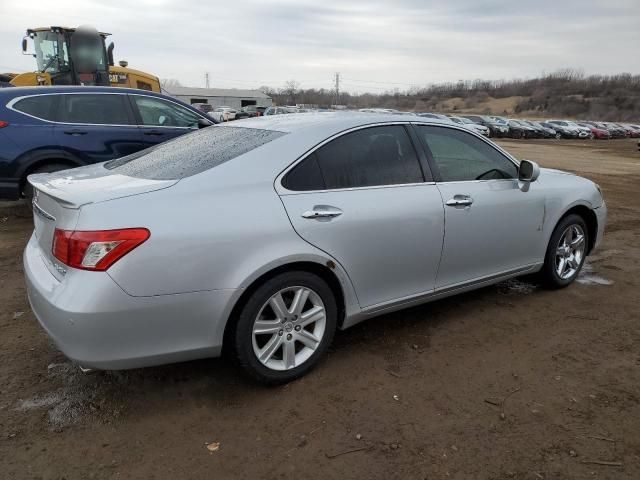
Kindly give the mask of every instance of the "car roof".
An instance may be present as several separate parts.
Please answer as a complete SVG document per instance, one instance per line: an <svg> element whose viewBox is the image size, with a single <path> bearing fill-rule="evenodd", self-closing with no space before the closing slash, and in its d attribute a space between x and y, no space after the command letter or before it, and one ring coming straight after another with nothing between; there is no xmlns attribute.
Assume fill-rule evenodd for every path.
<svg viewBox="0 0 640 480"><path fill-rule="evenodd" d="M32 86L28 87L17 87L0 89L0 96L11 97L16 97L28 95L64 93L75 93L82 92L87 93L94 92L117 93L134 93L162 97L167 97L166 95L146 90L129 88L98 86Z"/></svg>
<svg viewBox="0 0 640 480"><path fill-rule="evenodd" d="M289 133L301 132L307 130L315 130L329 136L348 129L371 124L390 123L403 123L410 122L438 124L452 126L451 122L438 119L428 119L414 115L401 116L392 114L357 112L310 112L304 113L265 116L235 121L232 126L279 131Z"/></svg>

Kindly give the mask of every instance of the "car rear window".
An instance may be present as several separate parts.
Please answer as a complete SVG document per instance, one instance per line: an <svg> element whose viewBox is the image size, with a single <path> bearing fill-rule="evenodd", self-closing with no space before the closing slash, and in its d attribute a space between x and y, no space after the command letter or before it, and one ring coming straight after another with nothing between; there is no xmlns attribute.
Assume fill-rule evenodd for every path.
<svg viewBox="0 0 640 480"><path fill-rule="evenodd" d="M255 149L286 134L278 131L237 127L219 126L211 126L182 136L170 141L131 155L110 161L105 164L105 168L112 170L116 173L128 176L157 180L173 180L185 178L203 172Z"/></svg>

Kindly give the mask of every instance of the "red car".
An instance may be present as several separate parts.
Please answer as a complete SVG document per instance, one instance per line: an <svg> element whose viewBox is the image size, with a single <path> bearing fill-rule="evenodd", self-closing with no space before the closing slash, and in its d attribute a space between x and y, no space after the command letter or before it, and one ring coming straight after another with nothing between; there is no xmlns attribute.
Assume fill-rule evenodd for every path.
<svg viewBox="0 0 640 480"><path fill-rule="evenodd" d="M599 139L610 139L611 135L609 131L584 122L575 122L580 126L588 128L591 130L592 138Z"/></svg>
<svg viewBox="0 0 640 480"><path fill-rule="evenodd" d="M630 135L630 137L635 138L640 138L640 125L632 124L624 124L621 126L623 126L629 131Z"/></svg>

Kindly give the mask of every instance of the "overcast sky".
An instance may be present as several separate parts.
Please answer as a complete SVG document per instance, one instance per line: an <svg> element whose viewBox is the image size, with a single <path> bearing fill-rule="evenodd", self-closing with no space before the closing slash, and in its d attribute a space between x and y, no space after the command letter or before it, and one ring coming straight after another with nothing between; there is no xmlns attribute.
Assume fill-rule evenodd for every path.
<svg viewBox="0 0 640 480"><path fill-rule="evenodd" d="M249 88L265 85L280 87L288 80L295 79L304 87L332 87L334 71L341 72L343 89L351 91L379 91L463 79L502 79L532 77L566 67L578 68L589 74L640 73L640 0L509 0L363 0L235 0L231 1L159 0L0 0L0 71L27 71L35 68L34 58L21 55L20 42L26 27L89 24L113 34L116 61L126 59L131 67L154 73L162 78L174 78L189 86L204 86L204 73L209 72L211 86Z"/></svg>

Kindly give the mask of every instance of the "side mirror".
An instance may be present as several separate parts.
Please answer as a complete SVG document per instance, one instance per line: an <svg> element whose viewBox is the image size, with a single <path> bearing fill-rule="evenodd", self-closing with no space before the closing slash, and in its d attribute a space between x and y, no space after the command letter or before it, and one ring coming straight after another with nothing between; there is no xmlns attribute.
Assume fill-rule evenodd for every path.
<svg viewBox="0 0 640 480"><path fill-rule="evenodd" d="M518 176L519 181L529 183L536 181L539 176L540 172L540 168L537 163L527 160L522 160L519 167Z"/></svg>
<svg viewBox="0 0 640 480"><path fill-rule="evenodd" d="M22 45L22 52L23 54L27 54L27 48L28 44L27 41L27 37L23 37L21 45Z"/></svg>
<svg viewBox="0 0 640 480"><path fill-rule="evenodd" d="M167 119L167 117L163 115L160 115L158 118L158 124L161 126L163 126L165 123Z"/></svg>
<svg viewBox="0 0 640 480"><path fill-rule="evenodd" d="M215 123L214 121L211 122L203 118L199 118L198 121L198 127L199 129L208 127Z"/></svg>

